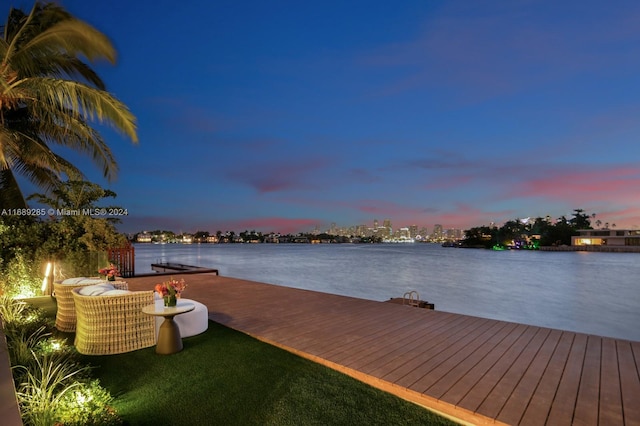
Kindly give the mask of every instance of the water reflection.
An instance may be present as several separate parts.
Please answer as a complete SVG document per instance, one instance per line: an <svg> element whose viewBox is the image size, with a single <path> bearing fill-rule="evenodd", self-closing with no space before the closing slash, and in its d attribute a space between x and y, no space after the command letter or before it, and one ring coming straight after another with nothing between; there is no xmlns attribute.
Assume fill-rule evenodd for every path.
<svg viewBox="0 0 640 426"><path fill-rule="evenodd" d="M138 273L151 272L150 264L157 261L170 261L220 269L221 275L380 301L402 296L406 291L417 290L421 298L435 304L438 310L640 341L640 287L637 280L640 275L640 253L600 253L495 251L447 248L425 244L387 245L270 245L266 244L192 245L137 245L136 249L136 269Z"/></svg>

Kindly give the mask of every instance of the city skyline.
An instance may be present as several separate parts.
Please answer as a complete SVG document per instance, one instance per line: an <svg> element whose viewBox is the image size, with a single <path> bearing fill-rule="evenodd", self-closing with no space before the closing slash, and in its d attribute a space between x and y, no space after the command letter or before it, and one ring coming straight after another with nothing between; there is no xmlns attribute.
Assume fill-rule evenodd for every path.
<svg viewBox="0 0 640 426"><path fill-rule="evenodd" d="M127 236L134 242L142 243L161 242L186 243L255 242L265 240L265 242L292 242L288 240L282 241L282 237L291 238L301 237L308 238L318 237L318 241L322 241L323 236L329 236L347 239L352 242L364 238L377 240L381 242L442 242L462 239L464 235L463 229L451 228L445 229L439 224L434 224L431 233L425 225L420 227L416 225L393 227L390 220L385 220L384 225L379 225L375 219L373 226L357 225L346 227L339 227L333 222L328 229L322 230L317 228L308 232L300 232L296 234L284 234L276 232L262 232L253 230L235 231L237 230L216 231L198 230L194 232L175 232L171 230L158 229L154 230L147 230L131 233ZM305 242L314 242L310 239Z"/></svg>
<svg viewBox="0 0 640 426"><path fill-rule="evenodd" d="M428 232L430 228L425 225L415 225L417 224L393 226L391 219L385 219L381 225L378 220L374 219L369 227L367 224L361 224L341 226L334 222L324 229L318 227L304 231L298 232L301 234L319 234L326 233L332 235L364 235L363 230L369 232L374 232L386 229L391 234L400 230L406 229L413 233L417 233L429 235L438 235L455 232L460 233L465 230L457 228L446 228L439 224L434 224L431 226L432 232ZM170 232L176 235L192 235L205 232L211 235L219 233L226 234L233 232L237 234L243 232L254 232L262 234L278 234L276 230L266 231L258 231L254 229L245 229L241 230L233 229L217 229L214 231L210 229L199 229L189 232L185 232L159 228L157 229L149 229L139 230L131 233L132 235L141 234L148 234L162 232Z"/></svg>
<svg viewBox="0 0 640 426"><path fill-rule="evenodd" d="M64 156L81 167L87 178L119 194L113 203L128 210L119 229L125 233L145 229L174 229L189 233L201 228L296 233L337 224L368 223L370 217L391 217L399 224L439 223L445 228L463 229L525 217L569 217L574 209L581 209L621 228L640 227L640 128L639 115L640 59L640 4L624 0L608 5L603 2L455 2L410 0L402 3L372 2L235 2L109 1L61 0L60 5L110 36L119 54L116 67L98 63L95 68L110 89L137 117L140 142L136 147L108 129L100 127L120 166L119 178L108 184L86 158L72 153ZM27 7L22 2L10 1L12 7Z"/></svg>

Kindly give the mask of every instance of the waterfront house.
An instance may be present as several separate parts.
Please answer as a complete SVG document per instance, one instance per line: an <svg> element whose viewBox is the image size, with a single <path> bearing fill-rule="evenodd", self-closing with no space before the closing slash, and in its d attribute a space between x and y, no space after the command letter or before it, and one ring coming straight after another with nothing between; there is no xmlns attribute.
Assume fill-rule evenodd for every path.
<svg viewBox="0 0 640 426"><path fill-rule="evenodd" d="M152 241L152 235L147 233L142 233L137 235L136 242L141 243L151 243Z"/></svg>
<svg viewBox="0 0 640 426"><path fill-rule="evenodd" d="M640 247L640 230L618 229L588 229L584 230L578 230L579 235L572 237L572 246L597 246L620 247Z"/></svg>

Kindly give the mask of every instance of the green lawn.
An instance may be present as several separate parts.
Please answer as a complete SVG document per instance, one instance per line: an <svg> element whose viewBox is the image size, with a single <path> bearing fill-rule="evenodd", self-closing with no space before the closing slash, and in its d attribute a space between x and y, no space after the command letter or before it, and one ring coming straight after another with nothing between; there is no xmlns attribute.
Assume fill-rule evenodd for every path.
<svg viewBox="0 0 640 426"><path fill-rule="evenodd" d="M364 384L345 375L255 339L211 321L208 331L200 335L184 339L184 351L170 356L158 355L150 348L119 355L83 357L96 368L93 373L115 398L115 408L128 425L396 425L452 425L453 423L418 406Z"/></svg>

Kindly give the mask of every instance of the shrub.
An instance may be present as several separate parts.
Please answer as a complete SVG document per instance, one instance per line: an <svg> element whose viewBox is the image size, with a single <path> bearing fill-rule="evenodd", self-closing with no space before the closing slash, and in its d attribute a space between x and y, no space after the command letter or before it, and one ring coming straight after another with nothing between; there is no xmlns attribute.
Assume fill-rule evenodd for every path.
<svg viewBox="0 0 640 426"><path fill-rule="evenodd" d="M71 392L66 393L63 398L59 401L58 408L58 421L67 426L98 426L121 425L122 421L115 411L111 406L113 398L109 392L102 387L97 379L85 382Z"/></svg>
<svg viewBox="0 0 640 426"><path fill-rule="evenodd" d="M17 395L21 410L24 423L35 425L52 425L56 423L59 417L58 412L60 404L66 395L82 385L73 377L82 373L89 367L79 367L76 363L57 355L47 355L40 357L34 353L33 357L35 361L34 365L29 366L17 365L16 370L23 370L25 380L17 386Z"/></svg>
<svg viewBox="0 0 640 426"><path fill-rule="evenodd" d="M4 326L18 400L25 425L119 425L122 421L110 405L112 398L108 391L101 387L98 381L90 378L90 367L80 364L78 354L73 347L67 344L66 337L56 337L52 319L46 317L42 311L22 301L15 300L5 295L0 296L0 318Z"/></svg>
<svg viewBox="0 0 640 426"><path fill-rule="evenodd" d="M33 297L41 294L42 277L44 276L43 271L39 271L35 263L27 259L24 251L20 248L14 249L14 257L7 263L4 271L0 276L0 285L1 293L6 294L12 297Z"/></svg>

